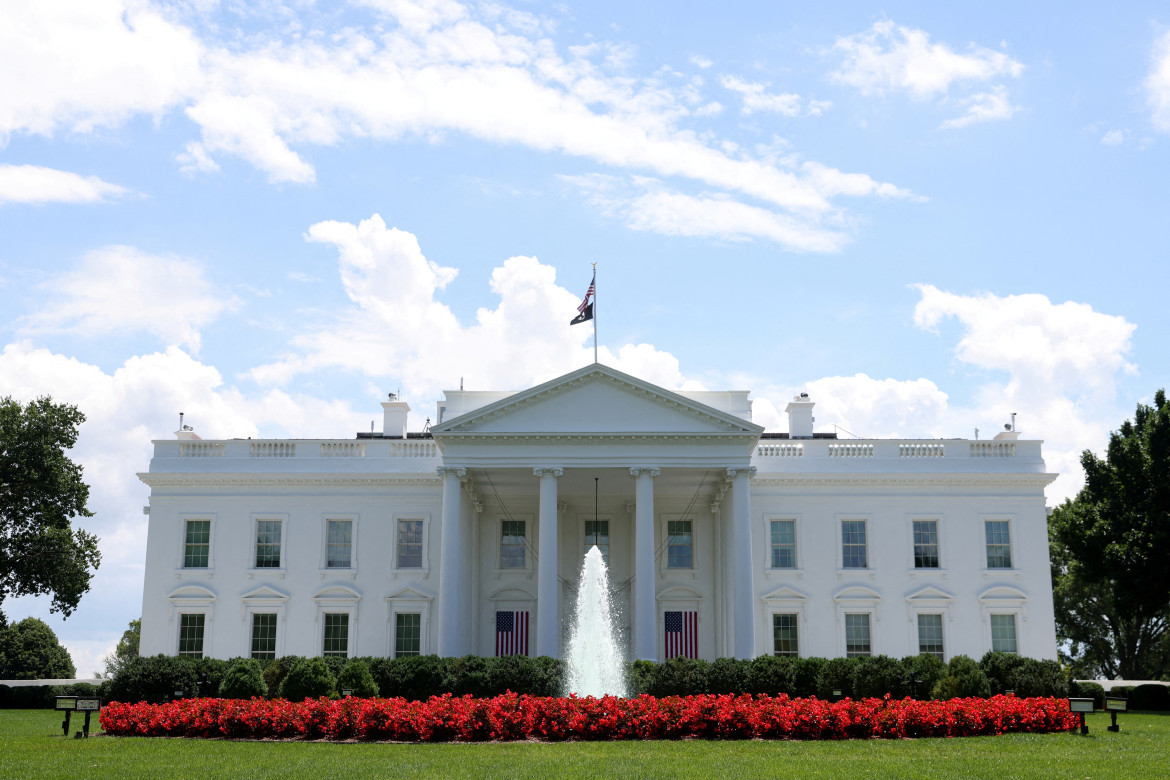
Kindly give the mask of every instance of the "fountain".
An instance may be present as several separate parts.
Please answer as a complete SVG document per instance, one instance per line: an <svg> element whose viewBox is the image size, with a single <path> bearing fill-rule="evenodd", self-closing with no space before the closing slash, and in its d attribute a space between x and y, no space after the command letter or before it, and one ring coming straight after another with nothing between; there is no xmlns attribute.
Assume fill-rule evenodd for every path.
<svg viewBox="0 0 1170 780"><path fill-rule="evenodd" d="M595 544L585 556L581 570L575 615L567 656L567 692L583 696L627 696L626 675L609 588L607 567L600 550Z"/></svg>

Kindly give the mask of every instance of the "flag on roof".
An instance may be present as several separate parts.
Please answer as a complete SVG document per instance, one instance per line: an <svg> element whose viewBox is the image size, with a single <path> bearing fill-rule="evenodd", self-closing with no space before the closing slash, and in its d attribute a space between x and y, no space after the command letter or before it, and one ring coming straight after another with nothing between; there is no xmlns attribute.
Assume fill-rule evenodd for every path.
<svg viewBox="0 0 1170 780"><path fill-rule="evenodd" d="M593 298L595 291L595 283L596 273L594 270L594 274L583 300L578 307L578 316L574 318L570 321L570 325L573 325L589 321L593 319Z"/></svg>

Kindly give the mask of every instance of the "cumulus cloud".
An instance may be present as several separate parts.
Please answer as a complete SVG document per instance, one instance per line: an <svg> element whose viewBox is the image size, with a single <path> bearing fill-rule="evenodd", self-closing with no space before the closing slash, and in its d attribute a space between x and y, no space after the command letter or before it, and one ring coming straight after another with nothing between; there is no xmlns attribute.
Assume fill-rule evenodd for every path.
<svg viewBox="0 0 1170 780"><path fill-rule="evenodd" d="M802 101L800 95L793 93L770 94L766 91L769 84L749 81L735 76L725 75L719 80L723 87L740 95L743 102L741 111L745 116L757 112L777 113L791 117L798 116L801 112Z"/></svg>
<svg viewBox="0 0 1170 780"><path fill-rule="evenodd" d="M992 121L1010 118L1019 109L1010 102L1006 88L997 85L989 92L979 93L963 101L967 110L963 115L945 121L940 125L940 129L957 129L981 122Z"/></svg>
<svg viewBox="0 0 1170 780"><path fill-rule="evenodd" d="M89 252L75 268L41 285L41 290L47 293L45 306L24 319L21 330L29 334L52 332L97 336L140 331L150 333L169 345L186 345L196 352L200 344L200 328L216 319L220 314L237 306L238 299L217 289L205 279L202 268L195 262L177 257L150 255L130 246L111 246Z"/></svg>
<svg viewBox="0 0 1170 780"><path fill-rule="evenodd" d="M106 182L95 176L84 176L74 173L40 166L0 164L0 204L9 203L43 204L52 202L61 203L96 203L118 198L128 193L127 188Z"/></svg>
<svg viewBox="0 0 1170 780"><path fill-rule="evenodd" d="M1124 142L1126 137L1126 132L1123 130L1118 130L1114 129L1107 132L1101 137L1100 142L1102 145L1111 146L1117 146Z"/></svg>
<svg viewBox="0 0 1170 780"><path fill-rule="evenodd" d="M1155 43L1152 53L1150 71L1143 84L1147 102L1151 115L1151 119L1155 127L1164 132L1170 132L1170 31L1162 34Z"/></svg>

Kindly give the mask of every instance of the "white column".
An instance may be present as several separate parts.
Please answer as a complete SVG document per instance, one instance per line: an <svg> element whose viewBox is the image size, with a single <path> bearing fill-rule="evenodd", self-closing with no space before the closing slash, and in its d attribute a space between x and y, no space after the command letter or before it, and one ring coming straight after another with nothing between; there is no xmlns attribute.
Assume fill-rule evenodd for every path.
<svg viewBox="0 0 1170 780"><path fill-rule="evenodd" d="M635 509L635 556L633 649L636 660L657 660L655 592L654 539L654 479L661 471L654 467L630 467L630 474L636 480Z"/></svg>
<svg viewBox="0 0 1170 780"><path fill-rule="evenodd" d="M732 479L731 540L734 614L734 653L736 658L747 659L755 656L754 627L755 613L753 595L753 577L751 531L750 478L757 472L755 467L727 468L727 474Z"/></svg>
<svg viewBox="0 0 1170 780"><path fill-rule="evenodd" d="M461 483L467 472L465 468L442 466L436 470L442 478L441 549L440 553L439 590L438 652L440 656L460 656L465 654L463 639L467 632L461 628L461 607L464 600L465 580L463 575L462 500L463 493Z"/></svg>
<svg viewBox="0 0 1170 780"><path fill-rule="evenodd" d="M539 560L538 564L536 654L542 656L559 657L560 651L559 589L558 566L558 486L557 479L563 475L563 467L539 467L533 469L534 476L539 477Z"/></svg>

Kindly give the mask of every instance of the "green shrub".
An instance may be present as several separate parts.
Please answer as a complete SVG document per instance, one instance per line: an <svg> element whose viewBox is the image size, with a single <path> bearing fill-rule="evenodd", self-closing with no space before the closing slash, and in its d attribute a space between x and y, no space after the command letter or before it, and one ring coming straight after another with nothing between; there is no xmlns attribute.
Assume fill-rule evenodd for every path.
<svg viewBox="0 0 1170 780"><path fill-rule="evenodd" d="M64 695L75 696L89 698L98 696L99 688L91 683L79 682L65 687Z"/></svg>
<svg viewBox="0 0 1170 780"><path fill-rule="evenodd" d="M182 691L187 698L198 694L198 678L189 659L161 654L153 657L138 657L123 666L109 682L108 694L105 699L130 703L142 702L159 703L173 699L175 691Z"/></svg>
<svg viewBox="0 0 1170 780"><path fill-rule="evenodd" d="M991 687L986 675L974 660L964 655L952 657L948 667L947 675L937 682L931 693L932 699L948 699L960 697L990 697Z"/></svg>
<svg viewBox="0 0 1170 780"><path fill-rule="evenodd" d="M494 695L499 695L509 691L520 694L527 694L545 696L559 696L563 689L563 661L545 656L533 658L517 655L493 659L494 663L489 664L487 685Z"/></svg>
<svg viewBox="0 0 1170 780"><path fill-rule="evenodd" d="M322 658L335 680L344 669L350 659L342 656L328 656Z"/></svg>
<svg viewBox="0 0 1170 780"><path fill-rule="evenodd" d="M270 695L274 697L279 695L280 687L288 673L300 658L296 656L282 656L268 661L264 666L263 677Z"/></svg>
<svg viewBox="0 0 1170 780"><path fill-rule="evenodd" d="M1165 685L1154 683L1148 683L1136 686L1128 698L1128 708L1137 710L1158 711L1170 710L1170 689Z"/></svg>
<svg viewBox="0 0 1170 780"><path fill-rule="evenodd" d="M325 660L319 657L299 659L293 666L281 684L279 696L290 701L302 701L306 699L333 695L336 681Z"/></svg>
<svg viewBox="0 0 1170 780"><path fill-rule="evenodd" d="M1070 690L1068 695L1073 698L1093 698L1095 709L1102 710L1104 706L1105 692L1103 686L1097 683L1086 681L1080 682L1072 681L1069 686Z"/></svg>
<svg viewBox="0 0 1170 780"><path fill-rule="evenodd" d="M946 663L936 656L927 654L903 657L902 665L905 672L904 689L908 695L918 699L929 699L933 690L940 679L946 675L948 670Z"/></svg>
<svg viewBox="0 0 1170 780"><path fill-rule="evenodd" d="M187 697L217 697L223 680L232 661L214 658L201 657L184 659L190 664L196 678L196 688L192 690L183 689Z"/></svg>
<svg viewBox="0 0 1170 780"><path fill-rule="evenodd" d="M360 659L353 659L348 662L337 679L337 688L339 693L343 690L351 690L354 697L367 698L378 696L379 689L371 674L367 663Z"/></svg>
<svg viewBox="0 0 1170 780"><path fill-rule="evenodd" d="M0 709L5 709L10 708L11 697L12 693L12 689L9 685L0 684Z"/></svg>
<svg viewBox="0 0 1170 780"><path fill-rule="evenodd" d="M709 664L707 670L707 684L706 693L715 694L739 694L747 691L749 687L746 662L732 658L719 658Z"/></svg>
<svg viewBox="0 0 1170 780"><path fill-rule="evenodd" d="M19 709L51 709L55 707L56 696L65 694L65 688L60 686L36 685L38 686L2 686L9 689L7 694L3 696L2 708Z"/></svg>
<svg viewBox="0 0 1170 780"><path fill-rule="evenodd" d="M994 652L989 651L979 660L979 666L986 676L993 694L1000 694L1008 690L1015 690L1014 677L1019 668L1029 660L1014 653ZM1017 690L1017 695L1023 695Z"/></svg>
<svg viewBox="0 0 1170 780"><path fill-rule="evenodd" d="M900 660L884 655L858 657L854 661L851 679L854 698L881 698L887 694L896 699L901 699L906 695L905 686L906 671Z"/></svg>
<svg viewBox="0 0 1170 780"><path fill-rule="evenodd" d="M827 660L819 657L796 658L795 679L796 697L813 697L817 695L817 682Z"/></svg>
<svg viewBox="0 0 1170 780"><path fill-rule="evenodd" d="M707 689L708 679L708 662L700 659L690 659L678 657L657 665L650 676L646 692L657 697L676 695L683 696Z"/></svg>
<svg viewBox="0 0 1170 780"><path fill-rule="evenodd" d="M854 659L842 658L827 659L818 673L816 688L818 698L829 701L834 700L833 690L841 690L841 697L853 697L852 684L852 672Z"/></svg>
<svg viewBox="0 0 1170 780"><path fill-rule="evenodd" d="M445 660L435 655L411 656L394 659L382 659L371 665L371 673L379 687L381 695L385 697L400 697L410 700L425 700L434 695L439 695L445 692L443 687L447 665Z"/></svg>
<svg viewBox="0 0 1170 780"><path fill-rule="evenodd" d="M757 657L747 663L745 692L756 694L764 694L776 696L782 693L791 696L795 696L796 686L796 664L794 658L764 655Z"/></svg>
<svg viewBox="0 0 1170 780"><path fill-rule="evenodd" d="M1025 658L1009 674L1002 689L997 691L993 688L993 692L1005 692L1012 689L1019 697L1065 697L1069 696L1069 682L1065 673L1058 662L1051 660L1041 660Z"/></svg>
<svg viewBox="0 0 1170 780"><path fill-rule="evenodd" d="M631 695L635 696L648 693L653 681L657 665L654 661L642 660L635 660L628 665L627 669Z"/></svg>
<svg viewBox="0 0 1170 780"><path fill-rule="evenodd" d="M218 693L219 698L234 699L250 699L254 697L263 697L267 695L268 688L263 675L263 670L258 660L241 658L234 661L229 667L222 680Z"/></svg>
<svg viewBox="0 0 1170 780"><path fill-rule="evenodd" d="M447 659L446 673L443 679L442 690L457 696L470 695L477 697L491 696L490 674L490 667L499 659L470 655L463 657Z"/></svg>
<svg viewBox="0 0 1170 780"><path fill-rule="evenodd" d="M1108 695L1112 697L1127 698L1131 697L1136 686L1114 686L1109 690Z"/></svg>

